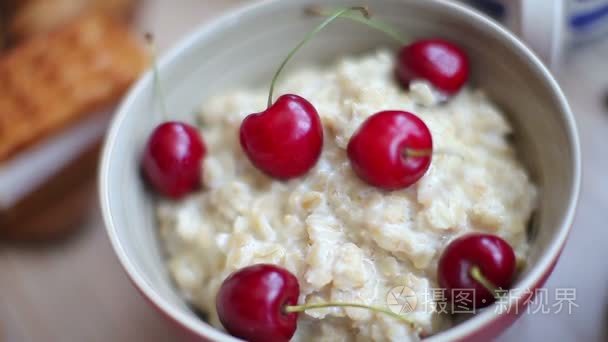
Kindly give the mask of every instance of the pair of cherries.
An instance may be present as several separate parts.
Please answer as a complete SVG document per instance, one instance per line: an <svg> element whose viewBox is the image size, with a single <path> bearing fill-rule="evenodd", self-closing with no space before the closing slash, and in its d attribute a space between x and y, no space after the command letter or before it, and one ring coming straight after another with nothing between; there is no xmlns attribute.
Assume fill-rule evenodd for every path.
<svg viewBox="0 0 608 342"><path fill-rule="evenodd" d="M240 127L240 143L252 164L273 178L285 180L301 176L311 169L320 157L323 144L323 130L320 118L314 106L301 96L290 94L282 95L273 104L272 95L274 85L282 69L299 48L333 20L352 11L360 11L367 16L367 9L360 7L341 9L331 15L308 35L288 56L277 71L271 84L267 110L246 116ZM369 117L352 137L348 145L347 153L356 174L369 184L387 190L391 190L408 187L422 177L430 165L432 150L432 138L429 129L422 120L412 113L396 110L378 112ZM201 184L200 172L206 152L204 141L196 128L185 123L175 121L163 123L155 129L149 139L144 152L143 165L144 175L157 191L170 198L178 199L198 189ZM396 75L406 87L412 80L425 79L441 93L451 95L459 91L467 80L469 73L469 64L467 56L458 46L441 39L427 39L416 41L401 48L397 57ZM362 17L364 24L369 19Z"/></svg>
<svg viewBox="0 0 608 342"><path fill-rule="evenodd" d="M216 298L216 309L220 320L225 329L232 335L251 342L288 342L296 331L299 312L317 308L334 307L356 307L387 314L417 327L404 316L397 315L383 308L351 303L332 303L297 305L300 292L297 278L290 272L275 265L259 264L246 267L233 273L222 283ZM475 291L470 306L481 307L488 305L495 300L495 291L499 288L509 289L515 270L515 255L509 244L497 236L485 234L469 234L453 240L445 249L439 261L438 276L440 286L451 296L451 290L473 289Z"/></svg>
<svg viewBox="0 0 608 342"><path fill-rule="evenodd" d="M347 153L354 171L361 179L374 186L387 190L393 190L409 186L422 177L430 165L432 149L432 140L430 132L424 122L414 114L403 111L393 110L379 112L369 117L351 138L347 148ZM323 130L320 119L314 106L304 98L291 94L280 96L273 105L263 112L249 115L242 123L240 131L241 145L251 161L258 169L275 178L285 180L303 175L315 165L320 156L323 143Z"/></svg>

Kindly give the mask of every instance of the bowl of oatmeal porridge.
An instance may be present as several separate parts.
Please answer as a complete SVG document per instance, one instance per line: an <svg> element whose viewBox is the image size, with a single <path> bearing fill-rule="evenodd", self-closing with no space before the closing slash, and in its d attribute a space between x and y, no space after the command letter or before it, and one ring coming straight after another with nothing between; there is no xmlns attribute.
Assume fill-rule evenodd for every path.
<svg viewBox="0 0 608 342"><path fill-rule="evenodd" d="M438 287L437 263L449 241L472 232L498 235L512 246L519 266L513 289L532 289L541 286L553 267L566 240L578 193L580 162L575 123L560 88L542 64L518 39L478 14L449 1L374 1L372 13L412 37L438 36L454 41L466 50L471 62L471 81L446 102L425 82L415 81L405 90L394 80L394 52L399 46L385 36L349 21L336 21L301 50L278 81L276 94L295 93L307 98L316 107L324 130L323 152L313 168L300 178L279 182L254 167L243 152L237 135L244 116L265 109L269 77L290 49L317 21L302 15L302 9L314 1L265 1L230 13L194 33L159 62L171 118L196 124L208 148L200 174L204 187L176 202L155 195L140 178L140 158L149 133L163 120L150 73L142 78L121 106L107 138L100 177L100 191L104 217L113 246L134 284L161 312L198 338L213 340L234 340L222 330L215 307L215 297L221 284L232 272L253 264L266 263L282 266L299 278L301 303L356 302L379 306L389 305L391 291L406 288L417 297L409 315L431 340L486 339L499 333L517 317L516 311L498 312L492 305L474 315L450 317L424 305L423 295ZM387 109L399 109L416 113L432 133L435 152L430 168L419 181L404 190L386 191L365 184L352 170L345 152L350 138L370 114ZM419 340L420 333L389 317L351 308L334 308L301 313L294 340ZM511 307L521 307L527 298L508 298ZM352 1L326 1L327 6L357 5Z"/></svg>

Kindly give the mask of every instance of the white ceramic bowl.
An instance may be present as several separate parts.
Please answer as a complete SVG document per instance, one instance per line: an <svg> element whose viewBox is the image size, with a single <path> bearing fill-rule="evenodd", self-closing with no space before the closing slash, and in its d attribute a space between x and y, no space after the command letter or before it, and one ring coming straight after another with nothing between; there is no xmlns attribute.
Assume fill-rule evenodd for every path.
<svg viewBox="0 0 608 342"><path fill-rule="evenodd" d="M472 83L486 90L492 99L505 109L515 127L515 142L522 157L540 188L540 207L534 223L528 267L519 275L515 287L531 289L541 286L551 271L565 243L572 220L579 190L580 170L579 144L574 120L566 100L554 79L538 59L516 38L486 18L451 1L437 0L376 0L370 3L373 14L412 36L440 36L455 41L467 50L472 60ZM154 306L194 336L213 340L228 341L232 338L202 321L190 310L171 283L164 264L157 233L154 211L155 197L147 191L140 178L139 165L142 148L149 133L162 119L153 90L152 76L149 72L135 86L120 107L107 137L101 168L99 185L103 214L112 244L121 262L135 285ZM159 61L160 69L172 118L192 121L194 111L204 99L227 88L238 86L268 84L270 74L293 45L313 26L315 21L302 15L302 7L319 2L308 0L268 0L232 12L197 30ZM398 47L384 35L347 20L332 25L304 48L290 67L304 63L321 63L343 56L385 46ZM445 340L476 339L483 340L496 335L507 327L517 316L514 312L498 314L493 310L488 310L431 338ZM322 2L330 7L361 5L361 1L331 0ZM521 306L526 298L514 299L510 304Z"/></svg>

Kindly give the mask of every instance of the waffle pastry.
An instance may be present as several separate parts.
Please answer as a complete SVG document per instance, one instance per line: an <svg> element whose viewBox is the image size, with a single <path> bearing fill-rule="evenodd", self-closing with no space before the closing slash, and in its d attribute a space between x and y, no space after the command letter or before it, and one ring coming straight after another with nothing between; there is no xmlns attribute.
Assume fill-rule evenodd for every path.
<svg viewBox="0 0 608 342"><path fill-rule="evenodd" d="M87 10L96 10L107 14L115 18L128 18L133 11L137 2L136 0L4 0L7 4L9 16L7 26L7 34L14 43L52 30Z"/></svg>
<svg viewBox="0 0 608 342"><path fill-rule="evenodd" d="M144 50L129 32L126 26L101 13L93 12L83 16L54 32L36 37L16 47L0 58L0 83L2 87L0 94L0 163L8 159L19 151L76 121L84 115L95 111L116 101L138 76L148 63Z"/></svg>

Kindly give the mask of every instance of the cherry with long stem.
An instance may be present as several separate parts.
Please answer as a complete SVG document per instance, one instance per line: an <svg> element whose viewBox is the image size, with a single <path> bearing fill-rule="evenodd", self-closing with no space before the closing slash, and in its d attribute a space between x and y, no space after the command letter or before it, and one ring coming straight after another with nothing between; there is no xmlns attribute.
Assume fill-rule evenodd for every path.
<svg viewBox="0 0 608 342"><path fill-rule="evenodd" d="M301 294L297 278L289 271L276 265L268 264L258 264L245 267L229 275L223 282L219 289L216 299L216 308L219 320L227 331L233 335L251 342L286 342L290 340L296 331L299 313L307 310L334 307L347 307L365 309L384 314L407 323L416 331L420 333L421 329L409 318L398 314L384 308L365 305L360 303L338 303L332 302L297 305L298 299Z"/></svg>
<svg viewBox="0 0 608 342"><path fill-rule="evenodd" d="M163 122L155 128L149 137L145 147L143 157L141 162L143 174L148 182L158 193L173 199L179 199L199 188L201 184L201 174L202 162L206 154L206 146L203 138L195 127L183 122L168 120L168 114L156 59L156 51L151 34L147 33L145 37L152 51L153 69L153 80L156 94L161 106Z"/></svg>
<svg viewBox="0 0 608 342"><path fill-rule="evenodd" d="M310 170L316 163L320 156L323 144L323 130L320 118L315 108L309 101L302 97L294 94L286 94L281 96L273 102L274 89L278 79L287 64L301 48L328 25L339 17L351 12L358 11L364 16L368 15L366 8L362 7L343 8L335 12L307 34L289 53L279 66L274 75L271 82L268 95L267 107L264 111L248 115L243 121L240 128L240 142L244 152L255 167L272 177L281 180L286 180L301 176Z"/></svg>
<svg viewBox="0 0 608 342"><path fill-rule="evenodd" d="M402 46L397 55L396 64L396 74L401 83L407 86L414 80L423 79L431 83L439 93L443 99L458 92L468 80L470 72L469 59L465 51L452 42L438 38L409 41L388 24L373 19L345 14L343 17L366 25L384 33L398 42ZM307 12L317 15L326 16L330 12L314 7Z"/></svg>

